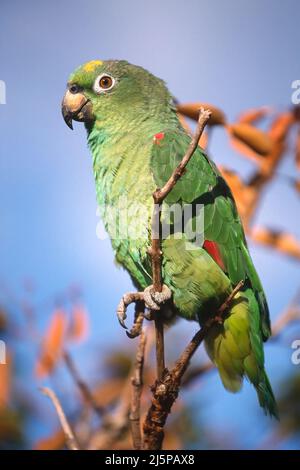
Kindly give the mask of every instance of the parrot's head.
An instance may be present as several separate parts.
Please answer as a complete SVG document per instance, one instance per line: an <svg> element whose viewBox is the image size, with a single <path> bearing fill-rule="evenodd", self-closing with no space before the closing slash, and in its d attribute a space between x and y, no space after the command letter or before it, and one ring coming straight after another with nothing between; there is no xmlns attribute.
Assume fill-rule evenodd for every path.
<svg viewBox="0 0 300 470"><path fill-rule="evenodd" d="M167 107L172 105L172 99L163 81L154 76L143 68L130 64L126 61L108 60L110 61L93 60L81 66L70 75L62 105L62 111L65 122L72 130L72 120L85 122L87 129L93 128L95 122L97 126L116 125L122 120L127 122L139 116L143 119L148 115L156 114Z"/></svg>

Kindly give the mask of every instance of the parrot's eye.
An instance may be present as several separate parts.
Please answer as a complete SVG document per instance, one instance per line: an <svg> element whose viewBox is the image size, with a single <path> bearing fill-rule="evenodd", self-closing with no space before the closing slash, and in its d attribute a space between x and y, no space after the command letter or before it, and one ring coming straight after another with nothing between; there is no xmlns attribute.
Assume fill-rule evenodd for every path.
<svg viewBox="0 0 300 470"><path fill-rule="evenodd" d="M109 90L112 89L115 84L115 79L109 75L105 74L101 74L103 75L98 76L94 84L94 91L99 94Z"/></svg>

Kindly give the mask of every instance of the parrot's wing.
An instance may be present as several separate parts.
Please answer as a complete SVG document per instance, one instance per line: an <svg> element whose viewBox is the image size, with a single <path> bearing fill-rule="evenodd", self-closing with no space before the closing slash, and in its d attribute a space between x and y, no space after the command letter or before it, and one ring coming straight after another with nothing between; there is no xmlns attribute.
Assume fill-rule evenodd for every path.
<svg viewBox="0 0 300 470"><path fill-rule="evenodd" d="M188 163L185 173L177 183L165 200L169 205L177 203L184 204L202 204L204 208L204 242L203 246L214 260L228 276L233 285L237 284L240 280L244 280L253 290L260 308L262 333L265 340L270 334L270 324L269 313L263 289L249 254L242 226L231 191L217 169L215 165L199 146ZM156 186L161 188L167 181L176 167L182 159L192 138L184 132L179 130L167 130L154 136L150 164Z"/></svg>

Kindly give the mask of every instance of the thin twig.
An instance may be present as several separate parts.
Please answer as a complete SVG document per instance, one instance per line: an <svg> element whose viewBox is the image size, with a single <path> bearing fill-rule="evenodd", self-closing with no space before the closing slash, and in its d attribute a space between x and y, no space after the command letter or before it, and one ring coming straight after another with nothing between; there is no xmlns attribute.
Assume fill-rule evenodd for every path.
<svg viewBox="0 0 300 470"><path fill-rule="evenodd" d="M78 371L70 355L67 351L63 351L63 358L67 368L69 371L73 379L80 391L84 399L99 416L103 418L105 411L102 407L97 404L91 391L88 386L83 380L80 376Z"/></svg>
<svg viewBox="0 0 300 470"><path fill-rule="evenodd" d="M177 361L171 371L165 369L163 378L155 383L152 389L153 396L151 405L149 409L143 426L144 434L144 449L153 450L161 450L164 435L164 427L168 416L174 403L178 396L182 378L189 364L190 360L195 352L206 336L211 327L216 323L224 323L224 315L237 292L241 289L244 284L242 280L233 290L224 303L220 306L215 315L208 320L194 336Z"/></svg>
<svg viewBox="0 0 300 470"><path fill-rule="evenodd" d="M153 195L154 205L152 219L152 224L151 247L149 251L151 257L152 265L153 288L155 292L162 292L162 257L160 233L161 233L161 207L164 200L174 187L186 170L186 167L198 146L200 138L209 119L211 114L210 110L206 110L200 107L198 122L196 131L186 152L181 161L172 174L169 179L162 188L157 188ZM161 317L161 311L154 312L154 317L156 336L156 348L157 374L158 380L163 377L165 366L164 341L164 330L163 321Z"/></svg>
<svg viewBox="0 0 300 470"><path fill-rule="evenodd" d="M66 442L66 446L71 450L80 450L80 448L76 438L67 419L60 402L54 391L47 387L41 387L40 389L42 393L50 398L55 408L61 425L65 436Z"/></svg>
<svg viewBox="0 0 300 470"><path fill-rule="evenodd" d="M139 450L142 448L142 439L140 423L140 407L141 397L143 385L143 377L144 357L146 341L146 336L143 330L140 336L139 344L136 356L135 368L134 369L134 374L131 380L132 384L132 389L131 410L129 418L130 419L132 439L133 439L133 445L134 449Z"/></svg>

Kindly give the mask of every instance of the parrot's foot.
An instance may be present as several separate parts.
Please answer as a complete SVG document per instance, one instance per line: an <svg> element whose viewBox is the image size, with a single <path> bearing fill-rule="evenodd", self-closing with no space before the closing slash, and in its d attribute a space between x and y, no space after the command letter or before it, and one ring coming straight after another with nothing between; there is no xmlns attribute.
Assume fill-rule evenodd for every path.
<svg viewBox="0 0 300 470"><path fill-rule="evenodd" d="M148 286L144 291L144 300L146 308L150 310L159 311L162 305L166 302L172 297L172 293L168 286L164 284L162 287L162 291L158 292L154 290L153 285Z"/></svg>
<svg viewBox="0 0 300 470"><path fill-rule="evenodd" d="M127 329L127 325L126 327L125 321L127 317L127 308L130 304L139 302L143 301L143 293L138 292L134 292L132 293L128 293L124 294L117 308L117 316L120 324L123 328Z"/></svg>
<svg viewBox="0 0 300 470"><path fill-rule="evenodd" d="M172 293L168 286L164 285L162 287L162 291L158 292L154 291L153 285L149 285L143 292L133 292L124 294L117 308L117 316L120 324L123 328L127 329L125 322L127 315L127 309L130 304L135 303L135 318L134 323L130 331L126 332L129 337L133 338L139 335L141 331L143 319L152 320L151 311L159 311L162 305L172 297ZM150 315L144 312L145 307L150 311Z"/></svg>

